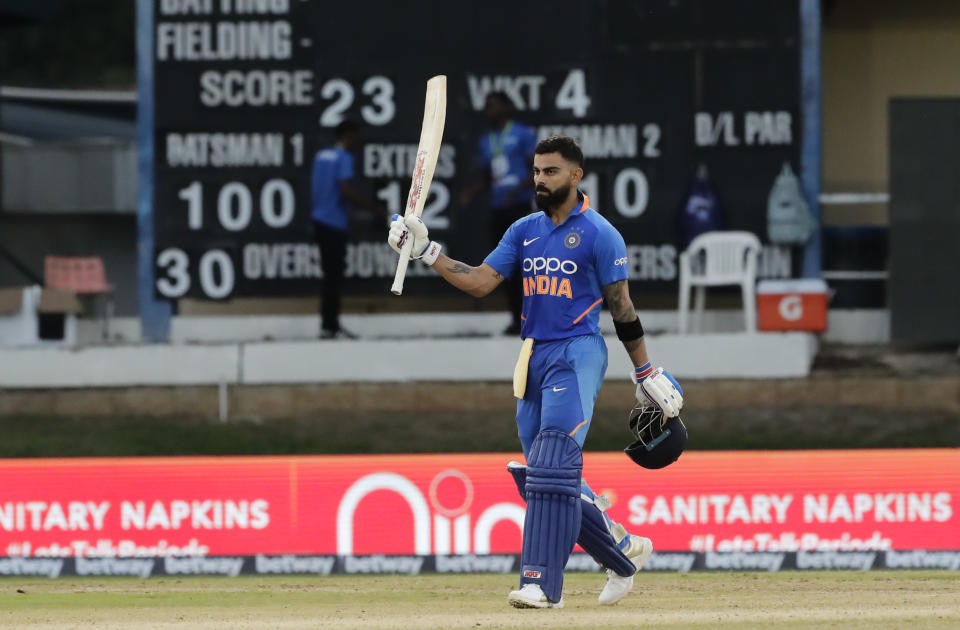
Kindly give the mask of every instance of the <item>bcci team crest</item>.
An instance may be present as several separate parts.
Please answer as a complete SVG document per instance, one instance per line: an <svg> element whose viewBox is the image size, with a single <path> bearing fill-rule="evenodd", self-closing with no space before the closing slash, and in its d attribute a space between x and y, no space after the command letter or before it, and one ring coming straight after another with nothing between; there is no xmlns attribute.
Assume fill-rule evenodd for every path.
<svg viewBox="0 0 960 630"><path fill-rule="evenodd" d="M564 239L564 244L567 248L571 249L575 248L579 246L581 242L581 238L579 234L575 232L570 232Z"/></svg>

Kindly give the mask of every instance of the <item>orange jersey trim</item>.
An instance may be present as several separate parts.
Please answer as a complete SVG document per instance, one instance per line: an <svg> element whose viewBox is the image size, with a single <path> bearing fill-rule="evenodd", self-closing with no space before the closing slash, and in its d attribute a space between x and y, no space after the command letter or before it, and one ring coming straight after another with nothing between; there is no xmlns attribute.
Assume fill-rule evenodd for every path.
<svg viewBox="0 0 960 630"><path fill-rule="evenodd" d="M580 320L592 310L603 301L603 298L600 298L589 307L574 320L572 324L577 324Z"/></svg>
<svg viewBox="0 0 960 630"><path fill-rule="evenodd" d="M583 421L574 428L568 435L572 436L582 427L589 422L589 419L586 419Z"/></svg>

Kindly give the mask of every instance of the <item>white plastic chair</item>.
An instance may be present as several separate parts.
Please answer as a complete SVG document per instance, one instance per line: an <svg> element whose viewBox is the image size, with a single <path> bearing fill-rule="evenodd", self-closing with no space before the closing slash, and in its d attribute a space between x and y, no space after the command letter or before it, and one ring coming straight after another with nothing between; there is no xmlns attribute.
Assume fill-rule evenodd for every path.
<svg viewBox="0 0 960 630"><path fill-rule="evenodd" d="M715 231L704 233L694 238L687 249L679 255L679 333L687 333L690 290L696 286L695 308L696 314L695 331L700 333L705 301L706 286L733 285L741 286L746 328L748 332L756 332L756 305L755 290L757 261L761 246L759 239L751 232L741 231Z"/></svg>

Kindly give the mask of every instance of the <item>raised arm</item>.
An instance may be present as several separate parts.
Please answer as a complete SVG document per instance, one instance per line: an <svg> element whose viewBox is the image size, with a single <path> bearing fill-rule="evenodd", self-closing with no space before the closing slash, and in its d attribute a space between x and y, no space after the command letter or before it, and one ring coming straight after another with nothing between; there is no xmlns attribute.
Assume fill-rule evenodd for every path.
<svg viewBox="0 0 960 630"><path fill-rule="evenodd" d="M432 268L451 284L457 288L475 297L483 297L487 295L503 282L504 277L489 265L484 263L477 267L471 266L440 253Z"/></svg>
<svg viewBox="0 0 960 630"><path fill-rule="evenodd" d="M412 236L414 240L410 255L412 259L418 259L438 272L444 279L457 288L475 297L483 297L490 293L504 280L503 276L487 263L474 267L452 259L442 253L440 244L429 239L427 227L419 217L413 216L404 218L397 215L391 223L388 243L394 251L401 252L405 239Z"/></svg>

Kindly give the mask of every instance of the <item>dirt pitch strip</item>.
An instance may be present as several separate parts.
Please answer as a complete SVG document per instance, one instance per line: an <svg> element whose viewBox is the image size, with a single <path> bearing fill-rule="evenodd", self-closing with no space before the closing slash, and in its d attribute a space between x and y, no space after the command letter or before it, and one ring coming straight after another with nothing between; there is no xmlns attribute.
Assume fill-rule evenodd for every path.
<svg viewBox="0 0 960 630"><path fill-rule="evenodd" d="M632 593L614 607L600 607L595 600L606 576L580 573L568 575L565 590L566 609L558 610L517 610L507 606L506 597L515 580L508 575L473 575L196 578L135 580L119 578L0 579L0 628L53 628L142 629L155 628L244 630L318 628L408 629L617 628L900 628L912 630L960 628L960 574L953 572L872 571L868 572L824 572L641 574Z"/></svg>

